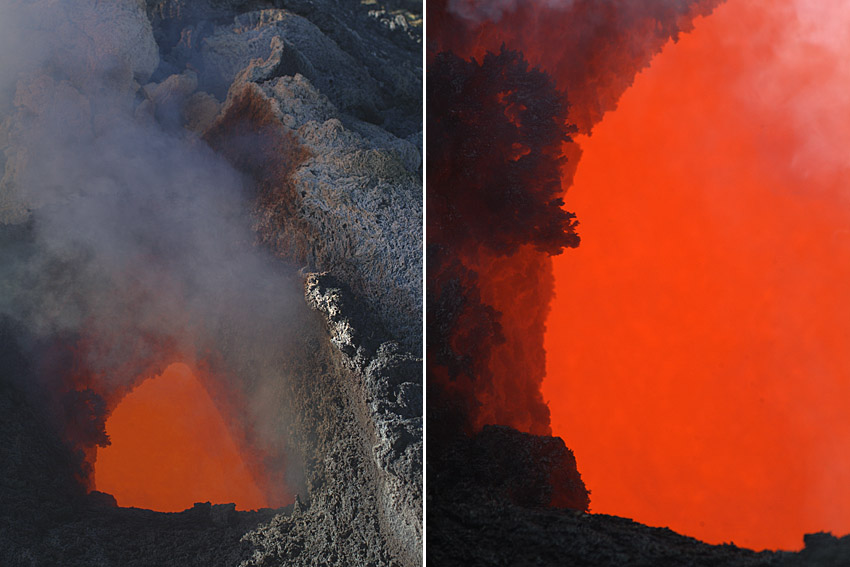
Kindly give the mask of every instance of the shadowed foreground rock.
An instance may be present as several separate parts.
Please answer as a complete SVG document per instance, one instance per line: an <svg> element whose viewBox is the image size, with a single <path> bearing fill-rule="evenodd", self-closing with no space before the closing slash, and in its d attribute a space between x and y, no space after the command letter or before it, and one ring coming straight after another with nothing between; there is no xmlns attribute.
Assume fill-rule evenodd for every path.
<svg viewBox="0 0 850 567"><path fill-rule="evenodd" d="M429 488L427 498L427 564L433 566L548 566L561 565L613 567L626 566L653 567L740 567L763 566L790 567L821 567L850 565L850 535L839 539L824 533L805 535L805 549L798 553L765 551L759 553L732 544L710 545L663 528L650 527L621 517L587 513L588 495L578 474L572 454L559 438L524 434L507 427L488 426L472 437L462 436L437 455L429 453Z"/></svg>
<svg viewBox="0 0 850 567"><path fill-rule="evenodd" d="M485 426L482 431L471 437L461 436L443 452L435 452L429 465L435 472L435 485L444 491L444 497L459 490L458 498L462 499L477 491L481 500L494 496L516 505L526 507L545 507L550 506L585 511L589 504L589 495L577 469L575 458L560 438L530 435L504 426Z"/></svg>

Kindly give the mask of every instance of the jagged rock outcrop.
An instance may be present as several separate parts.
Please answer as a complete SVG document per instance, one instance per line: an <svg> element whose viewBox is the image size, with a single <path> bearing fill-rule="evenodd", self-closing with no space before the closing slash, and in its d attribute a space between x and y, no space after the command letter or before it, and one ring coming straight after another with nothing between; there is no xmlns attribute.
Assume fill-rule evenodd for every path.
<svg viewBox="0 0 850 567"><path fill-rule="evenodd" d="M428 511L426 520L428 564L438 566L532 566L565 565L654 567L658 566L741 567L769 566L776 567L822 567L846 564L850 553L850 535L839 539L825 533L805 535L805 549L799 552L767 551L757 552L728 544L710 545L663 527L649 527L625 518L585 512L588 494L575 469L575 460L559 438L526 434L507 427L488 426L475 435L458 439L441 453L439 462L429 458ZM572 501L551 502L560 485L561 496L572 495Z"/></svg>
<svg viewBox="0 0 850 567"><path fill-rule="evenodd" d="M422 73L420 55L422 36L422 3L418 0L392 1L367 5L352 1L329 3L306 0L147 0L147 7L163 56L158 75L165 76L181 70L185 64L198 65L210 60L214 70L201 86L221 98L225 96L230 83L237 73L254 58L266 59L269 54L269 40L277 34L274 30L288 30L284 37L294 56L289 62L301 67L290 69L306 76L347 115L376 122L396 136L407 137L422 130L421 105ZM367 100L361 93L371 93L374 97ZM313 71L324 71L324 76L312 75ZM361 90L353 80L363 82Z"/></svg>
<svg viewBox="0 0 850 567"><path fill-rule="evenodd" d="M379 477L380 520L386 527L383 533L390 534L409 561L415 561L421 539L423 421L421 370L422 359L406 352L394 341L382 341L382 334L367 310L357 307L353 296L347 292L345 284L329 275L311 274L306 281L306 296L308 304L327 318L332 343L338 348L343 363L357 379L350 385L352 397L361 407L373 459L377 466Z"/></svg>
<svg viewBox="0 0 850 567"><path fill-rule="evenodd" d="M443 452L432 459L429 465L433 472L431 479L441 498L453 499L451 493L457 490L467 497L472 493L478 493L477 499L497 498L523 507L556 507L587 511L589 504L589 494L577 469L575 457L560 438L523 433L506 426L485 426L480 432L468 437L460 436Z"/></svg>
<svg viewBox="0 0 850 567"><path fill-rule="evenodd" d="M422 254L420 147L367 122L342 114L324 93L298 70L300 54L277 37L270 40L268 60L254 60L237 75L219 118L204 135L215 146L227 147L234 124L249 119L259 126L257 111L246 107L246 99L265 110L264 122L273 121L291 141L288 145L297 144L307 153L283 179L269 179L268 184L275 187L291 184L282 208L275 200L257 212L257 233L281 254L341 278L378 314L379 321L397 338L413 349L419 349L417 324L421 319L422 285L420 275ZM232 162L242 162L242 154L254 154L254 147L249 144L230 156ZM274 170L261 160L247 169ZM352 77L351 88L358 81Z"/></svg>
<svg viewBox="0 0 850 567"><path fill-rule="evenodd" d="M268 9L250 12L236 16L232 25L217 26L195 46L196 38L181 41L172 52L173 56L186 61L192 66L205 70L201 88L221 98L225 98L237 75L255 59L266 59L272 50L270 46L273 40L285 47L284 57L277 62L277 76L302 74L345 113L367 117L380 122L375 104L380 98L379 88L366 70L307 19L283 9Z"/></svg>

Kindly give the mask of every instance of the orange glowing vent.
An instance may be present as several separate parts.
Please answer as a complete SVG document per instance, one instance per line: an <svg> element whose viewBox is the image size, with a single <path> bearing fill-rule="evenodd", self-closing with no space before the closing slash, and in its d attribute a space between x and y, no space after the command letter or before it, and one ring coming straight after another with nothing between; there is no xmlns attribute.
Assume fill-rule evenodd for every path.
<svg viewBox="0 0 850 567"><path fill-rule="evenodd" d="M249 510L268 506L266 500L249 471L215 404L189 367L184 364L172 364L159 376L147 380L122 400L105 424L112 444L99 451L95 467L96 489L114 495L120 506L143 508L166 512L180 511L192 507L194 502L235 503L238 509Z"/></svg>

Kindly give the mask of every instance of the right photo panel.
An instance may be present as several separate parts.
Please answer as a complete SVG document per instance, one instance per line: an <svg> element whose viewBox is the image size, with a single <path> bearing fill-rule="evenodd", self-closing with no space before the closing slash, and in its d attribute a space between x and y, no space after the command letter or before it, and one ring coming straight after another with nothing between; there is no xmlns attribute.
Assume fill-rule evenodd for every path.
<svg viewBox="0 0 850 567"><path fill-rule="evenodd" d="M426 381L427 385L426 548L428 565L850 565L850 224L850 5L840 0L428 0L426 10Z"/></svg>

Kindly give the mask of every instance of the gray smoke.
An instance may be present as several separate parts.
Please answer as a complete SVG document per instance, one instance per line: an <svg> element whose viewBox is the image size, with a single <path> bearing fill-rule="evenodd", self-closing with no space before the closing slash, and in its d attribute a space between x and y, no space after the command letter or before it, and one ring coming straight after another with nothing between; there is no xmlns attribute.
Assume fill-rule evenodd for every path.
<svg viewBox="0 0 850 567"><path fill-rule="evenodd" d="M262 383L280 379L269 374L277 361L272 359L290 337L303 304L291 269L273 261L254 246L246 181L191 132L161 127L151 113L141 112L145 85L159 64L158 50L144 9L134 0L39 0L35 2L0 0L0 208L0 314L23 325L36 337L77 336L82 363L103 396L120 396L153 371L173 362L193 363L223 354L234 390L263 389ZM280 442L271 438L280 418L266 405L248 408L254 428L268 433L263 450L280 450ZM228 354L215 352L223 340L228 343Z"/></svg>

